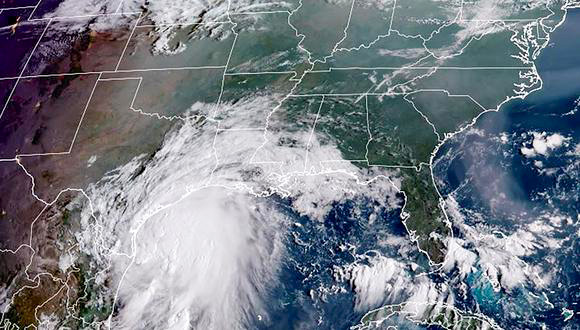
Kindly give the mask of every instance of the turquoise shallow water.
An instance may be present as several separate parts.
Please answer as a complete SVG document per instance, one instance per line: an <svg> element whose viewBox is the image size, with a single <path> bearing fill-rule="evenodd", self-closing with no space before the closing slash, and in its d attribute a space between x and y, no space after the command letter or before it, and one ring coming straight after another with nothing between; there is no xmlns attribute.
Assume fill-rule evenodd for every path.
<svg viewBox="0 0 580 330"><path fill-rule="evenodd" d="M467 217L466 222L471 225L487 226L508 235L533 222L549 215L557 215L569 218L571 222L548 234L564 242L559 248L541 247L534 254L524 257L526 261L554 271L555 276L546 290L530 286L499 295L474 274L469 277L473 297L482 307L482 311L492 317L507 328L541 328L542 324L550 329L580 329L580 321L577 314L567 321L563 308L580 311L580 272L577 263L580 253L577 234L580 205L580 189L578 183L580 176L580 163L578 153L575 149L580 142L580 108L578 100L580 96L580 10L571 10L565 22L552 36L550 46L544 50L537 62L538 69L543 81L543 88L531 94L524 100L514 100L504 105L499 113L489 113L482 116L472 131L467 131L446 145L439 154L435 169L440 188L445 195L452 194L458 201L461 207L476 216ZM566 138L564 145L551 151L548 155L528 158L521 153L521 147L530 146L533 139L533 133L559 134Z"/></svg>
<svg viewBox="0 0 580 330"><path fill-rule="evenodd" d="M436 177L444 194L455 193L460 206L482 218L466 218L467 224L493 228L507 235L546 214L557 214L576 219L578 212L578 192L577 181L580 174L577 156L567 155L580 140L578 114L563 115L572 111L580 94L579 70L580 63L573 54L580 54L580 11L572 11L564 25L553 35L552 43L539 60L538 67L544 82L543 89L530 95L524 100L515 100L505 105L499 113L490 113L483 116L472 131L460 135L441 150L435 169ZM333 266L348 264L354 261L352 251L340 251L339 246L345 242L355 243L355 254L375 249L385 255L398 259L397 252L391 248L378 245L376 233L383 231L394 237L406 238L405 230L399 222L397 212L382 212L378 220L370 227L364 225L370 210L364 207L365 201L348 201L335 205L324 223L315 223L309 219L295 215L285 201L280 201L280 205L288 210L288 216L301 225L291 231L289 240L302 243L290 245L289 260L281 273L281 284L272 291L270 309L271 321L282 329L295 328L305 324L316 325L321 329L345 329L357 323L364 313L353 312L352 303L355 297L350 290L311 300L307 295L321 287L331 287L335 283L329 270ZM430 276L435 282L443 281L452 286L457 296L457 307L466 311L479 311L492 318L505 329L579 329L580 325L577 316L567 320L562 308L576 309L580 299L578 295L579 273L576 265L580 250L576 238L568 240L555 250L544 246L524 260L545 268L556 268L555 277L549 286L543 289L528 285L517 287L508 292L495 290L481 269L471 273L464 281L468 288L464 297L458 284L446 277ZM553 175L542 174L532 161L522 156L519 149L530 140L532 131L561 134L569 138L568 144L542 159L545 168L553 169ZM577 226L571 223L554 234L555 238L576 236ZM399 319L391 321L401 329L421 328ZM498 193L503 193L506 197L498 201L493 200ZM502 134L509 137L507 144L501 141ZM553 264L542 260L557 257Z"/></svg>
<svg viewBox="0 0 580 330"><path fill-rule="evenodd" d="M450 155L450 162L438 162L437 175L444 193L456 192L461 206L483 216L479 219L468 218L466 222L488 226L509 234L521 225L531 221L546 213L556 213L577 219L579 193L577 184L580 172L576 155L567 155L579 141L578 113L573 111L580 92L580 64L577 57L580 52L580 12L572 11L565 24L552 37L552 46L544 51L538 65L545 87L522 101L514 101L505 105L501 112L485 115L475 127L481 134L466 133L450 143L440 153ZM293 212L288 201L276 201L299 226L293 229L287 238L291 245L281 273L280 285L272 290L268 307L272 321L264 328L299 328L305 325L322 329L342 329L358 323L363 313L353 311L354 294L344 282L339 293L311 299L310 295L320 288L329 288L336 283L332 275L332 267L350 264L354 261L354 255L374 250L393 258L401 257L391 248L380 246L378 233L382 232L393 238L408 239L397 210L381 210L377 219L370 221L373 200L345 201L332 206L332 210L324 222L317 223ZM566 321L567 315L562 315L562 308L578 310L580 278L577 263L580 249L577 238L569 240L556 251L544 248L526 260L556 269L556 276L546 291L531 287L519 288L507 293L495 291L479 270L467 278L468 294L464 301L457 302L467 311L475 301L483 313L495 319L506 329L537 329L543 324L549 329L580 328L578 316ZM569 139L568 146L558 149L549 157L542 158L544 168L553 170L553 174L542 173L534 164L519 153L520 146L529 142L531 131L563 134ZM569 224L556 234L562 237L575 237L577 226ZM179 110L192 102L180 93L176 99ZM546 304L543 299L529 297L545 294L553 306ZM557 257L554 263L542 263L543 257ZM348 242L357 248L353 251L341 249ZM498 138L502 133L509 137L508 143L502 143ZM492 200L500 192L506 196L497 203ZM434 281L444 281L448 279L434 276ZM490 189L491 182L495 190Z"/></svg>

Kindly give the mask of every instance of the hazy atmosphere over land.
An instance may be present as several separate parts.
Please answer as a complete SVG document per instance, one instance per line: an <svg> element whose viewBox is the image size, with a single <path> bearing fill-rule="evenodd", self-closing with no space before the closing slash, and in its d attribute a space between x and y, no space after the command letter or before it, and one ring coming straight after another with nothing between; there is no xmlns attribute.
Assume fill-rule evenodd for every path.
<svg viewBox="0 0 580 330"><path fill-rule="evenodd" d="M0 50L4 64L0 64L0 300L2 329L575 329L580 328L578 287L580 138L578 121L579 98L580 2L572 0L449 1L429 0L207 0L0 0Z"/></svg>

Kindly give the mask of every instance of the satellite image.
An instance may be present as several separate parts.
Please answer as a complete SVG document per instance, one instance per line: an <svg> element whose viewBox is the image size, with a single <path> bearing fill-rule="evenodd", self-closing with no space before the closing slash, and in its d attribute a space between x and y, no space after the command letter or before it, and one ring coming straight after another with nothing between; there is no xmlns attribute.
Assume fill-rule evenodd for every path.
<svg viewBox="0 0 580 330"><path fill-rule="evenodd" d="M296 329L397 330L580 329L580 0L0 0L0 329Z"/></svg>

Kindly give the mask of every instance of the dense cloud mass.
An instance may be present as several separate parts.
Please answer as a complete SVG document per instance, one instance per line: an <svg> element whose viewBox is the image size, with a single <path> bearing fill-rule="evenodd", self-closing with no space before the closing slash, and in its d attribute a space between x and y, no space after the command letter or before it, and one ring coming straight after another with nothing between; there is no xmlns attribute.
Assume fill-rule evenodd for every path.
<svg viewBox="0 0 580 330"><path fill-rule="evenodd" d="M105 264L114 262L110 274L118 287L117 300L120 312L112 320L119 328L182 328L188 324L206 328L243 328L257 319L268 319L263 305L269 289L276 284L278 271L285 249L288 221L281 210L267 197L274 188L283 196L291 197L296 211L314 219L323 219L333 202L364 195L385 203L387 195L395 202L397 187L387 181L364 182L364 177L371 177L352 165L345 164L338 169L310 168L308 173L304 171L304 148L278 147L264 152L273 152L282 159L296 160L285 165L295 169L284 175L275 168L253 166L249 172L243 168L263 138L263 131L252 132L242 140L235 134L216 134L212 122L187 121L166 139L162 148L150 159L139 158L111 173L90 190L92 205L86 208L85 229L82 240L85 251L92 251L94 258ZM332 159L341 155L335 148L313 144L309 151L309 160L313 165L320 159ZM268 101L261 99L237 106L257 111ZM98 228L92 222L94 213L99 222ZM248 116L238 119L238 123L252 119ZM123 199L123 207L118 207L119 197ZM294 132L295 137L306 133ZM214 149L214 138L217 142L218 148ZM259 174L248 177L248 172Z"/></svg>
<svg viewBox="0 0 580 330"><path fill-rule="evenodd" d="M508 194L514 179L495 167L451 168L460 157L456 154L442 152L444 144L462 135L485 135L482 130L470 129L482 113L497 110L505 103L541 89L543 82L533 61L550 41L549 34L560 21L548 1L526 1L511 5L496 1L433 3L439 17L412 17L413 9L393 0L375 0L356 7L357 1L326 1L322 7L336 5L345 21L336 31L323 31L306 16L304 27L291 23L305 1L131 0L66 0L46 18L86 15L92 19L54 25L57 34L68 29L76 38L89 23L94 33L119 29L133 37L132 26L139 18L147 23L135 44L122 44L119 62L135 54L155 60L186 54L175 62L190 60L194 41L234 39L231 45L209 53L208 58L226 55L220 66L114 70L98 74L101 81L138 81L138 88L127 113L169 124L146 154L135 153L74 192L80 193L60 215L68 220L79 204L80 224L74 228L75 250L58 258L60 275L84 267L95 290L78 300L106 314L106 319L82 320L85 325L123 329L243 329L270 324L283 313L292 314L294 328L334 323L322 317L349 310L340 318L354 326L366 312L378 324L395 316L410 323L455 328L474 323L482 329L501 328L480 310L489 300L507 310L504 320L511 317L517 298L530 305L549 300L545 294L557 285L558 271L537 257L563 250L574 239L561 234L576 221L564 213L544 212L529 221L529 204ZM279 36L268 24L255 19L234 23L231 15L252 12L281 13L292 43L265 55L252 48L234 69L229 65L238 41L258 35L273 48ZM570 158L579 154L569 135L531 131L515 147L518 156L542 169L542 160L567 147ZM500 55L481 58L481 62L502 60L501 79L486 80L487 65L477 68L480 52L468 53L470 45L482 41L483 48L505 46ZM159 103L157 109L137 108L137 98L160 97L187 103L176 115ZM503 19L520 13L521 7L555 17L545 25L523 19ZM371 16L381 11L381 35L364 35L365 42L349 39L368 32L365 15ZM433 172L437 164L457 175L458 187L442 192L446 183ZM489 150L483 142L460 146L477 164ZM522 221L498 217L496 227L481 211L487 207L498 213L517 210ZM91 154L82 171L128 150L124 144L109 155ZM468 209L460 205L460 189L480 195L484 201ZM407 98L423 92L438 94L435 108ZM306 30L337 41L316 54L319 36L306 35ZM281 62L295 72L257 72L270 64ZM186 78L162 76L161 71L193 71L190 87ZM398 67L361 67L374 60L391 59ZM57 328L56 316L47 314L37 316L43 326ZM96 113L95 132L113 121ZM410 11L398 21L388 11L397 9ZM196 93L213 96L192 102L187 93ZM499 84L498 90L483 88L480 80ZM37 49L47 59L52 53L51 45ZM49 187L55 182L46 171L40 174ZM8 310L11 303L2 289L2 307ZM36 191L34 178L18 161ZM202 27L182 28L189 23L208 23ZM466 106L466 114L446 111ZM138 53L139 42L146 44L143 54ZM361 10L352 22L354 7ZM500 226L512 220L510 228Z"/></svg>

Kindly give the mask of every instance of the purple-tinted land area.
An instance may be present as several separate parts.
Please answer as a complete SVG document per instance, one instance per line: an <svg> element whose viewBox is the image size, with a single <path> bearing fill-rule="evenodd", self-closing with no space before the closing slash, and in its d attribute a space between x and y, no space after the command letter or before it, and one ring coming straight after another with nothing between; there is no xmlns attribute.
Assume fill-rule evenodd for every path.
<svg viewBox="0 0 580 330"><path fill-rule="evenodd" d="M2 49L2 65L0 65L0 78L13 77L18 77L21 73L36 44L41 36L48 23L44 21L39 21L35 22L25 22L21 23L14 29L6 28L0 29L0 49Z"/></svg>
<svg viewBox="0 0 580 330"><path fill-rule="evenodd" d="M12 158L21 153L28 154L34 153L67 152L73 140L74 133L79 125L82 114L98 75L83 75L79 76L45 77L20 80L0 120L0 158Z"/></svg>
<svg viewBox="0 0 580 330"><path fill-rule="evenodd" d="M0 0L0 9L6 8L25 7L31 6L35 6L40 0Z"/></svg>
<svg viewBox="0 0 580 330"><path fill-rule="evenodd" d="M0 114L4 107L12 90L16 83L16 79L8 79L6 80L0 80Z"/></svg>
<svg viewBox="0 0 580 330"><path fill-rule="evenodd" d="M31 17L33 19L38 19L42 18L47 14L55 12L55 11L63 0L40 0L40 3L34 11ZM121 0L116 0L118 1L111 2L111 6L107 6L107 2L103 2L103 6L95 6L93 12L84 11L81 15L94 15L108 13L115 13L119 4ZM67 14L67 16L76 16L72 12L71 14ZM83 10L87 10L84 7Z"/></svg>
<svg viewBox="0 0 580 330"><path fill-rule="evenodd" d="M125 26L115 30L97 31L87 28L92 18L64 18L55 20L51 23L46 32L41 39L25 70L24 75L28 76L67 73L92 72L114 70L126 44L130 30Z"/></svg>
<svg viewBox="0 0 580 330"><path fill-rule="evenodd" d="M37 19L41 18L45 15L54 11L57 9L62 0L38 0L40 1L38 5L35 9L31 17L31 19Z"/></svg>
<svg viewBox="0 0 580 330"><path fill-rule="evenodd" d="M20 23L28 19L34 8L21 8L19 9L9 9L1 10L0 15L0 28L10 27Z"/></svg>

